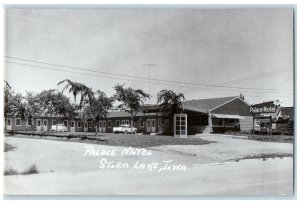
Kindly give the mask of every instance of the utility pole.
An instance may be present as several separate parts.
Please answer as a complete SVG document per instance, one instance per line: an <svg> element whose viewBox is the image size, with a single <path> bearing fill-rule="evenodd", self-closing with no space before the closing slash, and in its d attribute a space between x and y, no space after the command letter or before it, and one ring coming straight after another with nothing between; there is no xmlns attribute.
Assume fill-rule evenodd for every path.
<svg viewBox="0 0 300 204"><path fill-rule="evenodd" d="M151 72L151 67L152 69L155 65L156 64L147 63L142 65L149 67L148 68L149 73L148 78L149 76L148 83L148 94L150 94L150 86Z"/></svg>

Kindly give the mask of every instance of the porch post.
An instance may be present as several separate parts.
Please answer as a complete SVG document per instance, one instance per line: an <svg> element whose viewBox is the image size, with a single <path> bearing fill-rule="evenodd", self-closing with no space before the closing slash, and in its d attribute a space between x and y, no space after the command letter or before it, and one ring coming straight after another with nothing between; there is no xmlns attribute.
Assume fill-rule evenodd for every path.
<svg viewBox="0 0 300 204"><path fill-rule="evenodd" d="M209 129L209 133L212 133L213 132L212 127L212 123L211 114L209 110L208 112L208 119Z"/></svg>
<svg viewBox="0 0 300 204"><path fill-rule="evenodd" d="M255 121L255 116L253 112L253 124L252 135L254 135L255 131L255 125L254 127Z"/></svg>

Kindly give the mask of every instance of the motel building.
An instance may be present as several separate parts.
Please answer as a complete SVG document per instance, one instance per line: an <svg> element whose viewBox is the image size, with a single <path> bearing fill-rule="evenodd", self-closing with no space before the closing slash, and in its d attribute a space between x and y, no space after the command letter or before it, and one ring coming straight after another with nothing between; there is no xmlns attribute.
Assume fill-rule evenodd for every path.
<svg viewBox="0 0 300 204"><path fill-rule="evenodd" d="M232 97L227 97L193 100L185 101L183 105L183 110L181 114L175 116L173 121L163 116L155 105L144 105L139 112L134 115L133 126L137 128L137 133L162 135L165 134L170 134L175 127L174 132L177 132L177 124L181 124L180 131L187 135L191 135L199 133L224 133L228 131L243 131L250 132L253 128L257 128L258 121L257 114L253 114L249 112L250 104L237 96ZM89 120L83 121L78 118L72 119L44 116L34 117L33 119L24 121L17 117L5 118L5 126L6 130L23 131L50 131L52 125L60 124L64 124L67 128L69 132L94 132L97 124L100 132L113 133L113 127L117 127L122 124L130 124L131 117L129 112L121 111L110 111L106 119L101 120L96 124ZM278 111L277 115L283 111Z"/></svg>

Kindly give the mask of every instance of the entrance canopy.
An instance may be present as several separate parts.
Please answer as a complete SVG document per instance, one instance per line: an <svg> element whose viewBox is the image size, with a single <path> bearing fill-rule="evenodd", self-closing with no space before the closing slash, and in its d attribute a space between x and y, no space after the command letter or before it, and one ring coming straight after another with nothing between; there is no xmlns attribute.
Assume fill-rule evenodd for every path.
<svg viewBox="0 0 300 204"><path fill-rule="evenodd" d="M222 118L237 119L245 119L245 118L239 115L235 115L221 114L212 114L212 117L218 118Z"/></svg>

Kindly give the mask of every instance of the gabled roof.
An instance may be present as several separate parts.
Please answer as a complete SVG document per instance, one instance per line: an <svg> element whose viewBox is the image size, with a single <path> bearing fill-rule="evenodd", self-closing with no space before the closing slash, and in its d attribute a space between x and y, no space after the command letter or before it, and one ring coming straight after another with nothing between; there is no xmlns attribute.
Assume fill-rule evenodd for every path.
<svg viewBox="0 0 300 204"><path fill-rule="evenodd" d="M220 106L237 98L239 97L235 96L231 96L233 97L229 97L211 98L207 99L191 100L184 102L183 107L187 110L198 111L206 113L207 112Z"/></svg>

